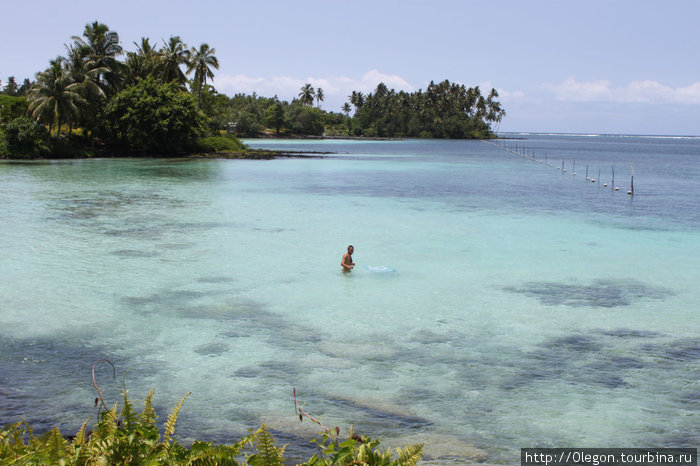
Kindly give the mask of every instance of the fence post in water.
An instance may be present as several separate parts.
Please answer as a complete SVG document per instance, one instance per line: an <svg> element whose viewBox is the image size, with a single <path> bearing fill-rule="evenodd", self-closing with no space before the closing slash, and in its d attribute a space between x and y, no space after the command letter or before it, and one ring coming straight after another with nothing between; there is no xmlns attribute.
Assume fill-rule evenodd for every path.
<svg viewBox="0 0 700 466"><path fill-rule="evenodd" d="M633 181L634 177L635 176L631 175L630 190L627 194L629 195L633 195L634 193L634 188Z"/></svg>
<svg viewBox="0 0 700 466"><path fill-rule="evenodd" d="M575 159L573 159L572 175L575 176L576 176L575 165Z"/></svg>
<svg viewBox="0 0 700 466"><path fill-rule="evenodd" d="M589 180L588 171L588 165L586 165L586 180Z"/></svg>

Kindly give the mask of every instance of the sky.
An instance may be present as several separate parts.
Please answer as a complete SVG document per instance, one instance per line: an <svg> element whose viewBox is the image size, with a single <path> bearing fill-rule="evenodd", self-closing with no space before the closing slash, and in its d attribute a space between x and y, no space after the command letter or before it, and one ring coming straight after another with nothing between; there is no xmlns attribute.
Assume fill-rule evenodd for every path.
<svg viewBox="0 0 700 466"><path fill-rule="evenodd" d="M100 0L3 1L0 35L0 80L4 84L10 75L21 81L48 67L49 60L65 53L72 36L81 35L86 24L98 20L119 34L124 49L132 52L142 36L160 44L177 34L191 48L206 43L215 48L220 65L213 83L217 90L230 96L242 93L292 100L305 82L324 89L325 101L320 105L326 110L339 112L353 90L370 93L380 81L396 91L425 89L430 81L449 80L484 90L497 89L507 115L498 127L499 131L619 134L700 135L700 0L496 0L486 1L456 0L229 0L223 1L139 0L104 1Z"/></svg>

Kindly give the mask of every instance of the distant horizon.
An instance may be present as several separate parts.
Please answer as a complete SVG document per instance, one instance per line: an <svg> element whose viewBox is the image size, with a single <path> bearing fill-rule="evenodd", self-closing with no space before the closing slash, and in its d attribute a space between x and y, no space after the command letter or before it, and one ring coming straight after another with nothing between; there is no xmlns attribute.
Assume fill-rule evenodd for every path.
<svg viewBox="0 0 700 466"><path fill-rule="evenodd" d="M494 131L495 135L506 134L529 134L547 136L545 135L560 136L608 137L630 137L653 138L686 139L700 139L700 135L684 134L652 134L630 133L599 133L577 132L562 132L540 131Z"/></svg>
<svg viewBox="0 0 700 466"><path fill-rule="evenodd" d="M580 3L545 0L535 3L506 0L502 2L443 0L434 3L427 0L358 0L350 4L309 0L297 2L232 2L224 4L211 0L203 0L194 7L182 0L140 2L125 0L119 4L97 0L52 1L38 0L31 3L14 1L3 9L7 22L0 31L0 81L13 75L19 83L45 69L52 58L66 53L65 46L91 22L100 21L119 34L124 50L134 50L141 37L150 37L153 44L177 35L192 48L205 42L215 49L221 66L211 84L228 96L241 93L292 100L305 82L324 90L323 110L339 112L353 90L370 93L381 81L390 89L412 91L443 80L489 89L496 88L507 114L497 131L608 134L694 135L700 131L700 62L695 58L700 30L695 23L700 15L700 1L678 0L663 5L649 1L621 0L614 2L596 0Z"/></svg>

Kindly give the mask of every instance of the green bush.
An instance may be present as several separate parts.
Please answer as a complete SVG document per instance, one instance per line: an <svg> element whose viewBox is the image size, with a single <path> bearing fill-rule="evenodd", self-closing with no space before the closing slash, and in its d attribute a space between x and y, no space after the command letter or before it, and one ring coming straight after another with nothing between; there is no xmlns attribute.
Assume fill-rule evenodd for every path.
<svg viewBox="0 0 700 466"><path fill-rule="evenodd" d="M377 137L377 133L378 134L376 129L372 127L364 129L363 134L364 137L367 137L372 138Z"/></svg>
<svg viewBox="0 0 700 466"><path fill-rule="evenodd" d="M23 116L27 110L27 104L26 97L22 96L13 96L0 94L0 122L9 120Z"/></svg>
<svg viewBox="0 0 700 466"><path fill-rule="evenodd" d="M236 134L243 137L257 137L263 128L257 116L247 111L240 111L238 114L236 126Z"/></svg>
<svg viewBox="0 0 700 466"><path fill-rule="evenodd" d="M324 112L317 108L297 104L289 107L286 119L289 125L289 129L293 134L304 135L310 135L319 136L323 134L324 130L323 116Z"/></svg>
<svg viewBox="0 0 700 466"><path fill-rule="evenodd" d="M194 97L178 88L177 83L160 84L150 77L122 91L111 99L99 118L100 131L109 143L130 151L153 153L177 153L190 151L195 147L198 139L204 133L206 117L199 111Z"/></svg>
<svg viewBox="0 0 700 466"><path fill-rule="evenodd" d="M246 147L236 136L227 134L225 135L204 137L197 141L201 151L206 152L238 151L245 150Z"/></svg>
<svg viewBox="0 0 700 466"><path fill-rule="evenodd" d="M8 145L7 138L3 130L0 127L0 157L7 157L9 154L9 150Z"/></svg>
<svg viewBox="0 0 700 466"><path fill-rule="evenodd" d="M52 142L50 156L53 158L86 158L94 156L94 151L90 146L89 141L83 137L75 135L68 137L63 135L57 140Z"/></svg>
<svg viewBox="0 0 700 466"><path fill-rule="evenodd" d="M38 124L26 117L19 117L13 119L2 125L1 129L5 134L7 142L7 149L11 158L32 158L41 156L47 154L49 149L46 145L46 141L48 138L48 132L44 126Z"/></svg>

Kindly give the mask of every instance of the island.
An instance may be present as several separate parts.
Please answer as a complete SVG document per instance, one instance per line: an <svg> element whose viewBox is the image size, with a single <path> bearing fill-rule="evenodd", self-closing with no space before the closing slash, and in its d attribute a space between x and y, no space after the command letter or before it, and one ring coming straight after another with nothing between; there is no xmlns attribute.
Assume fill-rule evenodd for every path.
<svg viewBox="0 0 700 466"><path fill-rule="evenodd" d="M215 49L204 43L197 48L188 46L176 35L159 46L143 36L132 51L124 51L117 32L96 21L86 25L81 36L73 36L66 46L67 54L51 60L47 68L19 85L12 75L0 89L0 158L11 159L202 155L241 158L266 158L296 154L254 151L242 144L238 137L449 138L487 139L495 137L490 125L499 123L505 114L494 88L485 97L479 88L443 81L416 92L394 91L381 82L371 93L353 91L339 112L328 112L319 107L325 98L323 89L305 84L291 103L275 97L239 94L230 97L217 91L210 83L219 64Z"/></svg>

